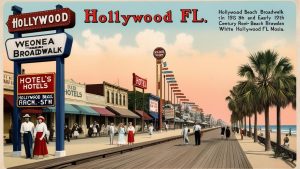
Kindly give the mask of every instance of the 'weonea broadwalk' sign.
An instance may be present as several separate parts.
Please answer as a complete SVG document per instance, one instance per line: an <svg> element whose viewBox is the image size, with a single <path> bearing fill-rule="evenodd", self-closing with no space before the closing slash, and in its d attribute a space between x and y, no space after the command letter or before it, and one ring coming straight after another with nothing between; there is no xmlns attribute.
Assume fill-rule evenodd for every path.
<svg viewBox="0 0 300 169"><path fill-rule="evenodd" d="M75 13L71 10L68 8L61 8L63 9L48 10L29 13L25 13L16 15L10 15L7 22L8 30L11 33L19 32L20 33L26 33L43 31L57 29L58 27L63 28L71 28L75 26Z"/></svg>
<svg viewBox="0 0 300 169"><path fill-rule="evenodd" d="M48 57L52 57L69 56L71 49L72 48L67 46L68 44L72 44L72 39L68 34L64 33L56 33L58 34L54 34L38 36L12 39L8 39L6 42L6 46L8 58L11 60L27 59L32 58Z"/></svg>

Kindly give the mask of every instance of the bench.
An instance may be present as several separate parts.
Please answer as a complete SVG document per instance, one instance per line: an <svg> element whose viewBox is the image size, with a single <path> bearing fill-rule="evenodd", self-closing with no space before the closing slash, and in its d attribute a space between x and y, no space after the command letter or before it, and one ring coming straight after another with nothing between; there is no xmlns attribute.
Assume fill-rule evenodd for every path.
<svg viewBox="0 0 300 169"><path fill-rule="evenodd" d="M285 146L281 145L276 145L274 148L275 154L276 156L280 156L284 158L291 159L291 160L293 163L296 159L296 154L298 154L294 151Z"/></svg>
<svg viewBox="0 0 300 169"><path fill-rule="evenodd" d="M275 153L275 157L281 156L282 157L286 159L291 159L291 162L294 162L297 158L297 154L296 152L292 150L287 147L281 145L277 145L277 143L273 141L271 141L271 146ZM258 136L258 138L259 142L265 145L265 138L260 136Z"/></svg>

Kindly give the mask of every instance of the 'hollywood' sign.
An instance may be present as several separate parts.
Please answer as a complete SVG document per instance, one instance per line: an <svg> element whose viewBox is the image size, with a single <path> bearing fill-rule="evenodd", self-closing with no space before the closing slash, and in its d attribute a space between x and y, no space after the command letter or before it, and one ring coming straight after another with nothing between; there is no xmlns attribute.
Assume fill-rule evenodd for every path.
<svg viewBox="0 0 300 169"><path fill-rule="evenodd" d="M68 8L61 8L63 9L58 9L42 11L35 12L29 13L25 13L14 15L10 15L6 24L7 24L8 30L10 33L16 33L14 32L25 33L36 32L49 30L53 30L59 28L71 28L75 26L75 14L73 11Z"/></svg>

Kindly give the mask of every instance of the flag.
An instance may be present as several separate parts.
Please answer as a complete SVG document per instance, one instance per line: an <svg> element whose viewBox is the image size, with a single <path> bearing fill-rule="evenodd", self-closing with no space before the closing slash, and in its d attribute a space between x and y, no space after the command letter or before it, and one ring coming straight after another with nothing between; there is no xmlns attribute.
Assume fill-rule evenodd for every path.
<svg viewBox="0 0 300 169"><path fill-rule="evenodd" d="M174 74L166 74L165 77L174 77Z"/></svg>
<svg viewBox="0 0 300 169"><path fill-rule="evenodd" d="M162 70L168 70L168 67L163 67Z"/></svg>
<svg viewBox="0 0 300 169"><path fill-rule="evenodd" d="M181 92L181 90L173 90L173 92Z"/></svg>
<svg viewBox="0 0 300 169"><path fill-rule="evenodd" d="M165 62L167 61L163 62L163 67L167 67L167 62Z"/></svg>
<svg viewBox="0 0 300 169"><path fill-rule="evenodd" d="M165 79L168 81L174 81L176 79L173 77L169 77Z"/></svg>
<svg viewBox="0 0 300 169"><path fill-rule="evenodd" d="M166 70L161 72L164 74L172 74L173 72L174 71Z"/></svg>
<svg viewBox="0 0 300 169"><path fill-rule="evenodd" d="M177 83L177 81L176 80L173 80L169 81L166 82L170 83Z"/></svg>

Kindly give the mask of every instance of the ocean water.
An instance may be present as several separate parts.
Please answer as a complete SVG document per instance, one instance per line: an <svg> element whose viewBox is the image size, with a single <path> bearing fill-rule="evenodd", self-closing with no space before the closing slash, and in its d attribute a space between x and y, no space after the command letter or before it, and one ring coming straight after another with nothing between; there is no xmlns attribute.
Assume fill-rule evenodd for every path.
<svg viewBox="0 0 300 169"><path fill-rule="evenodd" d="M294 135L296 135L296 131L297 127L296 125L281 125L281 133L289 133L289 129L291 129L291 133ZM276 132L277 132L277 126L275 125L270 125L270 129L273 133ZM258 125L258 131L261 127L262 132L263 131L265 130L265 126L263 125ZM248 124L247 126L247 130L249 128ZM252 125L252 130L254 127L254 125Z"/></svg>

